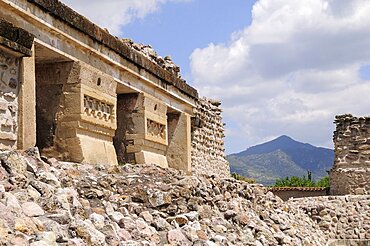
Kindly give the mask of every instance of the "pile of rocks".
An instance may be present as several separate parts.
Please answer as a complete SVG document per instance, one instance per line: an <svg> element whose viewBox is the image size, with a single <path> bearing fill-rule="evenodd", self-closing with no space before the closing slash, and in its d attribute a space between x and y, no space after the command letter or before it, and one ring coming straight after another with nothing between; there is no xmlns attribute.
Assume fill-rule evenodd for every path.
<svg viewBox="0 0 370 246"><path fill-rule="evenodd" d="M194 115L192 123L193 130L192 131L192 171L194 175L216 175L220 177L230 177L230 169L229 164L225 158L224 137L224 126L222 118L222 109L220 108L221 102L205 98L200 98L197 102L197 104L194 110Z"/></svg>
<svg viewBox="0 0 370 246"><path fill-rule="evenodd" d="M0 152L0 245L189 245L324 245L327 237L304 211L285 203L259 185L252 185L231 179L220 179L212 177L203 177L185 176L180 172L170 169L164 169L151 165L130 165L109 167L57 162L55 159L40 158L36 148L21 154L14 151Z"/></svg>
<svg viewBox="0 0 370 246"><path fill-rule="evenodd" d="M319 226L322 231L326 234L328 238L335 239L370 239L370 195L358 196L353 195L349 196L327 196L304 198L294 199L287 201L290 205L299 207L305 211Z"/></svg>
<svg viewBox="0 0 370 246"><path fill-rule="evenodd" d="M130 39L121 39L122 43L123 42L130 47L138 51L146 57L157 64L161 67L170 72L174 74L179 78L181 78L180 71L180 67L175 64L170 56L165 56L164 58L158 55L151 45L139 44Z"/></svg>

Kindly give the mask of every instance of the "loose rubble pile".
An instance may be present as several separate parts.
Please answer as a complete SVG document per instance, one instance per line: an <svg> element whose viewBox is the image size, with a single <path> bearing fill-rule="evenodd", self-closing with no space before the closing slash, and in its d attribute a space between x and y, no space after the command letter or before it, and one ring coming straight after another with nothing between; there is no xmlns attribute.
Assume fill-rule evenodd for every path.
<svg viewBox="0 0 370 246"><path fill-rule="evenodd" d="M22 154L14 151L0 152L0 245L30 245L34 246L49 245L276 245L280 244L293 245L325 245L326 236L304 211L285 203L259 185L252 185L231 179L219 179L212 177L203 177L185 176L176 170L159 168L152 165L127 165L120 167L107 167L58 162L54 159L41 159L36 148Z"/></svg>
<svg viewBox="0 0 370 246"><path fill-rule="evenodd" d="M121 41L128 45L130 47L138 51L146 57L157 64L161 67L170 72L175 74L178 78L181 78L180 73L180 67L175 64L170 56L165 56L164 58L158 55L151 45L139 44L130 39L121 39Z"/></svg>
<svg viewBox="0 0 370 246"><path fill-rule="evenodd" d="M326 234L328 238L335 239L370 239L370 195L360 196L353 195L351 196L326 196L294 199L288 201L291 205L299 207L305 211L319 226L322 231Z"/></svg>

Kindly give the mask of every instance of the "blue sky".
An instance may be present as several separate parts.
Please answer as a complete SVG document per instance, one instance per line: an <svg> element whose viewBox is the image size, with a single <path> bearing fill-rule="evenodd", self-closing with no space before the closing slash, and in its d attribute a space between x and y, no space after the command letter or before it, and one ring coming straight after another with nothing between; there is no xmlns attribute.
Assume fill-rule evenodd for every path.
<svg viewBox="0 0 370 246"><path fill-rule="evenodd" d="M151 44L161 56L171 55L176 64L181 66L182 75L188 82L199 90L201 95L222 100L226 125L226 147L227 153L242 151L248 147L274 138L284 134L292 137L296 140L326 147L332 147L333 120L336 114L351 113L355 115L370 115L370 27L370 1L362 0L345 1L341 0L258 0L254 1L242 0L115 0L104 1L92 0L63 0L69 5L115 35L126 38L130 38L139 43Z"/></svg>
<svg viewBox="0 0 370 246"><path fill-rule="evenodd" d="M228 4L225 0L201 0L188 2L171 2L162 6L159 10L149 15L142 19L138 19L126 25L121 29L124 36L130 38L139 43L151 44L156 49L159 54L165 55L170 54L177 65L180 65L183 77L188 78L190 84L192 83L191 78L189 58L195 48L205 47L210 43L225 43L229 42L231 33L240 30L251 23L251 10L254 1L246 0L232 0L232 4Z"/></svg>

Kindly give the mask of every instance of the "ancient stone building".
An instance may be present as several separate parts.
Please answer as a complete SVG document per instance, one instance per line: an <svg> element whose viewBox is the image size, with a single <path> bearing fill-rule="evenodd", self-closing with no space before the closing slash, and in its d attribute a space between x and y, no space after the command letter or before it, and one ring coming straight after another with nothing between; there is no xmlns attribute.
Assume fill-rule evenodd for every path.
<svg viewBox="0 0 370 246"><path fill-rule="evenodd" d="M172 167L191 173L191 141L192 134L191 119L198 104L198 92L179 77L179 69L171 61L169 57L161 58L148 46L137 45L129 40L118 39L74 11L57 0L0 0L0 125L0 149L25 149L37 145L40 149L43 155L56 157L61 160L97 164L115 164L119 162L142 163L151 163L166 167ZM212 143L219 143L213 153L218 159L223 149L221 134Z"/></svg>
<svg viewBox="0 0 370 246"><path fill-rule="evenodd" d="M355 194L359 195L370 194L370 117L354 117L350 114L344 115L336 116L335 122L336 128L333 139L335 147L335 158L334 165L330 173L330 190L332 194L337 195Z"/></svg>

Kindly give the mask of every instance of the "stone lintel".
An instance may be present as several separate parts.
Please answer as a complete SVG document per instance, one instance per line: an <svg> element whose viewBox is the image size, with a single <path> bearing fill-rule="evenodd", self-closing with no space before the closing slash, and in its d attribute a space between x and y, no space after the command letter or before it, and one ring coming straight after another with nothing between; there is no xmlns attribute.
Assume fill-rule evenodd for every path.
<svg viewBox="0 0 370 246"><path fill-rule="evenodd" d="M126 59L140 67L146 70L160 79L165 83L172 85L177 88L183 93L191 97L197 99L198 97L198 91L186 83L183 79L179 78L174 74L165 70L158 65L151 61L139 52L131 48L115 37L69 7L57 0L26 0L40 7L57 18L65 22L72 27L87 35L92 39L106 46L119 54Z"/></svg>
<svg viewBox="0 0 370 246"><path fill-rule="evenodd" d="M33 35L22 29L14 26L14 25L2 19L0 19L0 45L4 46L9 49L16 52L21 54L21 56L26 56L31 57L32 55L32 48L34 37Z"/></svg>

